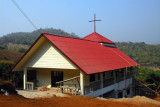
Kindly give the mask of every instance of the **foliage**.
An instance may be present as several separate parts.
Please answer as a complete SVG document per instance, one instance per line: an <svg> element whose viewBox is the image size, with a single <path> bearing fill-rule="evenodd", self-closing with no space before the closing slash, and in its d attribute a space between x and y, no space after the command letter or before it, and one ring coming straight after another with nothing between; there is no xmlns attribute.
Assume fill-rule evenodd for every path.
<svg viewBox="0 0 160 107"><path fill-rule="evenodd" d="M14 64L15 63L11 61L7 61L1 60L0 63L0 79L4 80L8 80L11 79L11 68Z"/></svg>
<svg viewBox="0 0 160 107"><path fill-rule="evenodd" d="M20 88L21 87L22 89L23 85L23 71L13 71L11 75L12 75L11 79L13 84L15 84L13 85Z"/></svg>
<svg viewBox="0 0 160 107"><path fill-rule="evenodd" d="M18 44L8 43L7 48L9 50L15 51L23 53L30 47L28 45Z"/></svg>
<svg viewBox="0 0 160 107"><path fill-rule="evenodd" d="M144 82L142 83L148 84L149 87L157 91L158 93L160 90L160 70L155 71L151 69L149 69L145 67L142 67L137 70L135 70L137 75L138 76L136 76L138 80Z"/></svg>
<svg viewBox="0 0 160 107"><path fill-rule="evenodd" d="M159 67L160 69L160 44L158 45L154 45L146 44L143 42L138 43L126 42L118 42L117 45L118 48L127 55L133 59L137 62L142 66L143 66L151 67L149 66Z"/></svg>
<svg viewBox="0 0 160 107"><path fill-rule="evenodd" d="M24 54L19 52L7 50L6 49L4 50L0 50L0 60L5 60L10 61L17 62L19 58Z"/></svg>
<svg viewBox="0 0 160 107"><path fill-rule="evenodd" d="M19 47L18 52L24 53L28 50L24 48L20 48Z"/></svg>
<svg viewBox="0 0 160 107"><path fill-rule="evenodd" d="M12 80L12 81L16 87L17 86L22 87L23 81L23 72L21 71L16 71L12 72L11 69L15 63L12 61L10 61L0 60L0 80Z"/></svg>
<svg viewBox="0 0 160 107"><path fill-rule="evenodd" d="M54 34L59 35L71 37L79 37L74 34L75 33L70 34L66 32L62 31L64 30L50 28L42 29L41 28L39 29L34 31L30 33L28 32L25 33L23 32L14 33L8 34L2 37L0 37L0 46L6 48L6 45L9 43L16 44L31 45L38 37L41 33L42 32Z"/></svg>

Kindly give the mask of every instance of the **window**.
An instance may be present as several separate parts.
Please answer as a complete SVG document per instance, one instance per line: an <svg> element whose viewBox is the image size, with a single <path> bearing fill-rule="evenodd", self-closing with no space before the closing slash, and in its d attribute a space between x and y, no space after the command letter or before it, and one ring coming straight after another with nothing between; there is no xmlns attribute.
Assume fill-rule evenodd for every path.
<svg viewBox="0 0 160 107"><path fill-rule="evenodd" d="M116 45L114 44L107 43L103 43L101 44L107 47L116 47Z"/></svg>
<svg viewBox="0 0 160 107"><path fill-rule="evenodd" d="M90 82L96 81L95 80L95 74L90 74Z"/></svg>

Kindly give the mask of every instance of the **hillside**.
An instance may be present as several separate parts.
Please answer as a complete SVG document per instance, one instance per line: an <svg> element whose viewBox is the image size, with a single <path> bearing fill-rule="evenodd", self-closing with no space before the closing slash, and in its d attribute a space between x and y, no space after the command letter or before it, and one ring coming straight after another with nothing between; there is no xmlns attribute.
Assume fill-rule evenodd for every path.
<svg viewBox="0 0 160 107"><path fill-rule="evenodd" d="M10 61L17 62L19 58L24 54L19 52L13 51L12 51L4 49L5 50L0 50L0 60L6 60Z"/></svg>
<svg viewBox="0 0 160 107"><path fill-rule="evenodd" d="M123 52L140 64L142 66L153 67L160 68L160 43L159 45L155 45L147 44L143 42L131 43L133 42L117 42L117 47ZM0 37L0 49L6 49L19 52L24 53L28 48L36 39L40 34L40 32L50 33L65 36L75 37L79 38L74 33L70 34L59 29L47 28L46 29L42 29L36 30L35 31L26 33L22 32L13 33L6 35L2 37ZM5 57L1 58L1 59L5 60ZM8 54L7 52L6 54ZM7 60L9 60L8 58ZM19 58L19 55L18 56Z"/></svg>
<svg viewBox="0 0 160 107"><path fill-rule="evenodd" d="M5 48L7 47L8 43L16 44L31 45L37 38L41 33L42 32L54 34L59 35L73 37L79 37L74 34L75 33L70 34L66 32L62 31L64 30L50 28L46 28L44 29L39 29L32 32L21 32L13 33L5 35L2 37L0 37L0 47Z"/></svg>
<svg viewBox="0 0 160 107"><path fill-rule="evenodd" d="M150 66L152 66L160 68L160 44L158 45L145 44L144 42L135 43L129 42L118 42L117 45L118 48L123 52L136 61L142 66L152 67Z"/></svg>

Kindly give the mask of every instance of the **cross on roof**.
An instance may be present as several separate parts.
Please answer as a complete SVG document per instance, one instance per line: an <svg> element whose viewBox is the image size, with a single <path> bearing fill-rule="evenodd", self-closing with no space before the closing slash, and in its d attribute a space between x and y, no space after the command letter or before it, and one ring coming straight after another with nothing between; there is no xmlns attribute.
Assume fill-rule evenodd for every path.
<svg viewBox="0 0 160 107"><path fill-rule="evenodd" d="M94 22L94 32L96 32L96 21L102 21L100 20L96 20L96 14L94 14L94 20L88 21L90 22Z"/></svg>

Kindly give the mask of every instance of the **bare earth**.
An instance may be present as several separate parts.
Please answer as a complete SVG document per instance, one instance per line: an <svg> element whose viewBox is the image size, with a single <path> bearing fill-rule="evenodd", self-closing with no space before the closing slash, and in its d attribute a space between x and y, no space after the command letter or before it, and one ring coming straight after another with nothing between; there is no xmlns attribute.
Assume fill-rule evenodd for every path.
<svg viewBox="0 0 160 107"><path fill-rule="evenodd" d="M137 96L133 98L112 99L105 100L93 98L85 96L65 95L67 94L58 93L54 90L50 90L48 91L40 91L36 92L18 91L18 93L22 95L12 95L7 96L3 94L4 95L0 95L0 107L39 107L160 107L160 97L157 97L155 100L151 99L141 96ZM39 97L40 98L35 98L35 97ZM26 96L27 98L25 98Z"/></svg>
<svg viewBox="0 0 160 107"><path fill-rule="evenodd" d="M51 90L45 91L29 91L21 90L17 90L18 94L24 96L26 98L49 98L53 96L62 97L67 97L67 95L66 94L58 93L57 94L57 89L53 88L49 89Z"/></svg>

